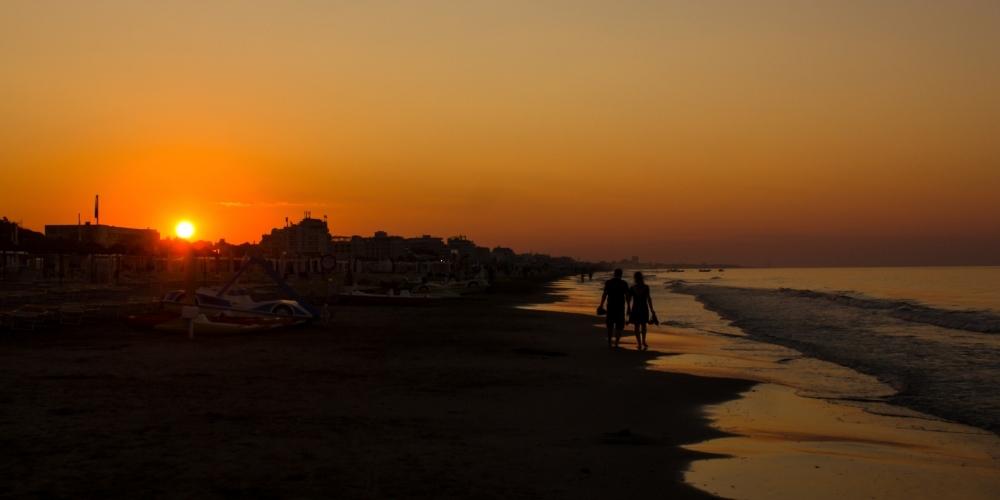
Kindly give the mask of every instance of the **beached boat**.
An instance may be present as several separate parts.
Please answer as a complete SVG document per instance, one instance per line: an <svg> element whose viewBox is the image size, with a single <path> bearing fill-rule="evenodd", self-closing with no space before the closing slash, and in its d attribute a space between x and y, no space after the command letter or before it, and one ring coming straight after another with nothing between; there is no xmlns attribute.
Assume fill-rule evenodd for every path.
<svg viewBox="0 0 1000 500"><path fill-rule="evenodd" d="M260 258L248 256L238 271L222 287L204 287L196 289L168 291L161 300L162 308L154 312L131 315L126 318L126 323L134 327L170 331L186 331L190 333L240 333L288 327L307 323L321 317L320 312L302 300L256 300L246 291L233 287L243 273L253 265L262 269L287 296L299 298L298 294Z"/></svg>
<svg viewBox="0 0 1000 500"><path fill-rule="evenodd" d="M233 316L247 316L270 315L303 319L315 319L315 315L308 311L299 301L291 300L273 300L257 301L252 298L248 292L243 291L231 290L221 293L218 289L210 287L202 287L195 292L195 304L204 309L229 312ZM181 304L185 302L186 294L185 290L175 290L166 293L162 299L164 303Z"/></svg>

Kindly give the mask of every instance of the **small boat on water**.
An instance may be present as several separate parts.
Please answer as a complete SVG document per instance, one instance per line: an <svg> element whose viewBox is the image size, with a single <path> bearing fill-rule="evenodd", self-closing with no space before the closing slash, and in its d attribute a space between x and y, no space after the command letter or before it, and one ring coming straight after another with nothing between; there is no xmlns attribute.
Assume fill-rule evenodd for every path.
<svg viewBox="0 0 1000 500"><path fill-rule="evenodd" d="M666 272L673 273L681 273L686 271L684 269L676 268L671 268L666 271Z"/></svg>
<svg viewBox="0 0 1000 500"><path fill-rule="evenodd" d="M698 272L705 273L710 272L713 270L711 269L698 269Z"/></svg>

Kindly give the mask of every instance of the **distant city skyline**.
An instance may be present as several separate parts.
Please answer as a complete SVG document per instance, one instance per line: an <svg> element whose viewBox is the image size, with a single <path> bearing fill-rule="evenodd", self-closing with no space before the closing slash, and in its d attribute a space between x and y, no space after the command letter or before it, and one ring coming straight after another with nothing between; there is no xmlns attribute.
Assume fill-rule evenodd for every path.
<svg viewBox="0 0 1000 500"><path fill-rule="evenodd" d="M101 193L101 223L170 232L179 219L197 223L199 239L253 242L286 217L327 214L336 234L472 234L483 243L599 261L635 256L658 261L722 261L750 265L907 265L1000 264L1000 52L1000 2L975 0L948 2L802 2L787 0L744 2L465 2L363 3L207 2L43 2L12 0L0 4L0 213L40 230L45 224L71 224L91 212L94 193Z"/></svg>
<svg viewBox="0 0 1000 500"><path fill-rule="evenodd" d="M946 245L902 239L892 241L880 239L866 241L829 239L825 240L792 235L770 235L762 241L750 242L760 249L759 253L748 254L745 249L735 252L727 251L729 245L739 240L708 242L667 241L661 244L669 250L658 252L656 246L644 247L638 246L634 249L644 248L649 251L641 254L590 256L533 248L514 248L520 253L543 253L555 256L568 256L587 261L621 262L638 260L643 263L684 264L695 265L701 263L734 265L756 267L790 267L909 266L1000 265L1000 260L992 245L983 245L979 252L971 255L960 245L951 249ZM430 237L447 239L464 233L440 233L430 232L396 233L379 229L357 232L338 231L330 227L332 237L371 236L380 233L409 238ZM238 240L224 237L210 238L199 235L196 239L211 241L222 239L231 244L260 243L262 239ZM476 237L477 242L489 247L511 247L503 242L487 242ZM279 223L260 234L265 236L274 230L284 227L284 218ZM173 231L168 228L159 232L164 239L174 238ZM910 247L908 260L899 259L905 247ZM24 226L29 229L44 233L44 227ZM750 255L745 261L735 260L734 255ZM611 242L608 253L613 253L618 246ZM925 248L924 253L914 252L912 248ZM297 218L289 217L289 223L299 222ZM17 218L6 217L17 223ZM706 246L713 250L701 250ZM92 223L84 219L84 223Z"/></svg>

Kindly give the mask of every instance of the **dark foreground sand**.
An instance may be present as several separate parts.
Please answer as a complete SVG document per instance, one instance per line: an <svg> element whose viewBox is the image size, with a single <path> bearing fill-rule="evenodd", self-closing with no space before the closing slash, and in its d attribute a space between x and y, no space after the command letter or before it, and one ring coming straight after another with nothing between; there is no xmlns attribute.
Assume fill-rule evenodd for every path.
<svg viewBox="0 0 1000 500"><path fill-rule="evenodd" d="M131 331L120 326L95 326L71 331L3 334L0 345L0 497L239 497L438 498L701 497L706 495L680 482L680 472L698 453L677 447L718 435L701 415L700 406L732 398L750 386L749 382L643 370L648 355L629 350L608 350L592 317L512 308L516 303L542 298L538 289L522 288L466 299L444 308L335 308L332 325L245 336L186 338L170 334Z"/></svg>

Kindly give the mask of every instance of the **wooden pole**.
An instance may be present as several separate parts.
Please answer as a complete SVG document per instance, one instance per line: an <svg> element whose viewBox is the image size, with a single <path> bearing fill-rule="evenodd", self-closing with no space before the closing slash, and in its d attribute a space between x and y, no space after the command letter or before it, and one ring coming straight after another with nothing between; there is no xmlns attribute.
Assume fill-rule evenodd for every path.
<svg viewBox="0 0 1000 500"><path fill-rule="evenodd" d="M195 255L194 246L189 242L185 242L186 246L185 267L185 272L186 276L185 283L185 300L182 309L182 317L188 320L188 335L189 339L194 339L194 321L198 314L196 300L195 271Z"/></svg>

